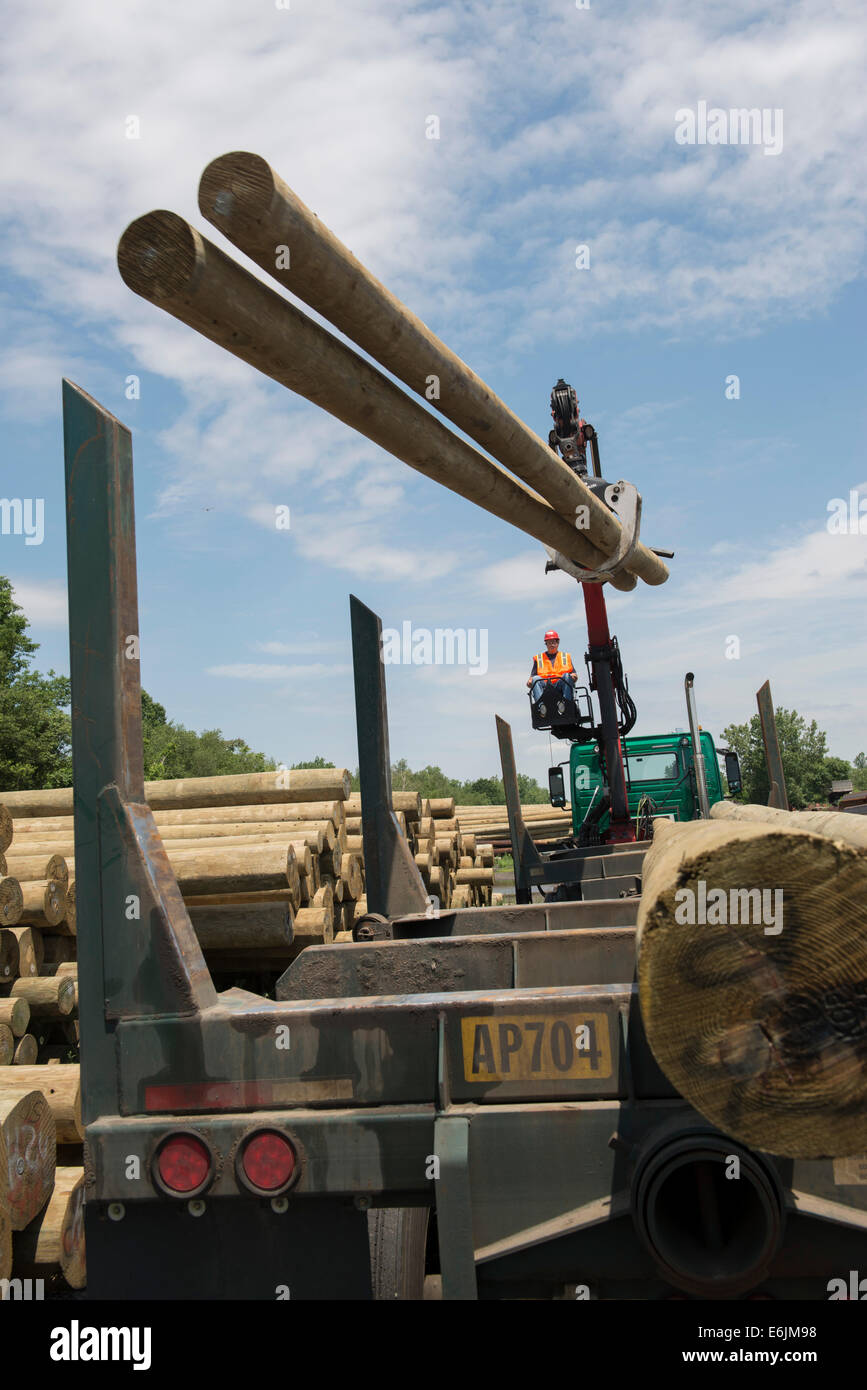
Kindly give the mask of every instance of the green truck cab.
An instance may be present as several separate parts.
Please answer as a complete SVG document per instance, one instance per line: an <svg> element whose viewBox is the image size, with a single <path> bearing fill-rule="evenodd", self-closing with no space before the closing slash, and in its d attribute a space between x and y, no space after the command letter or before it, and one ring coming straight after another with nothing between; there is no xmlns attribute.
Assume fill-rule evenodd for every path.
<svg viewBox="0 0 867 1390"><path fill-rule="evenodd" d="M691 736L687 733L671 733L657 736L626 737L623 741L630 814L636 818L641 810L680 821L694 819L699 813ZM586 816L602 795L603 778L596 745L574 743L571 749L569 768L573 832L577 835ZM712 737L704 729L700 734L709 804L713 805L725 797L727 790ZM598 823L600 832L607 830L608 818L607 812Z"/></svg>

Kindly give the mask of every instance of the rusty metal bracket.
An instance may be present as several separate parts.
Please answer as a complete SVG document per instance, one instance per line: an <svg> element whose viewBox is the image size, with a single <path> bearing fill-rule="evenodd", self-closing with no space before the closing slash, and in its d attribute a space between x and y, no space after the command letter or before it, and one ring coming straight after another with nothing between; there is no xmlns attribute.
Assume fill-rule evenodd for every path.
<svg viewBox="0 0 867 1390"><path fill-rule="evenodd" d="M607 485L604 491L604 502L622 524L616 551L594 569L585 569L549 546L545 548L555 568L562 570L580 582L602 582L613 577L627 566L639 542L642 501L641 496L634 485L623 480Z"/></svg>

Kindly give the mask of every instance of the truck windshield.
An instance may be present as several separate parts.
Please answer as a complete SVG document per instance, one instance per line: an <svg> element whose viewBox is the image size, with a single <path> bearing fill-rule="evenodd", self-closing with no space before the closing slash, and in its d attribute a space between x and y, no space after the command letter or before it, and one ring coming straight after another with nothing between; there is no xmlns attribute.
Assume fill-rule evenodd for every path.
<svg viewBox="0 0 867 1390"><path fill-rule="evenodd" d="M630 754L628 759L630 781L652 781L677 780L680 772L676 755L669 750L641 755Z"/></svg>

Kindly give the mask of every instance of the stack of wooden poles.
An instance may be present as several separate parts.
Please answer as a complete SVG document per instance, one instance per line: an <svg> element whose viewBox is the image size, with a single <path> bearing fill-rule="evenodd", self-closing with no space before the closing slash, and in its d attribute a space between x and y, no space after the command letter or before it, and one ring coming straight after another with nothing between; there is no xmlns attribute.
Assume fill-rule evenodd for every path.
<svg viewBox="0 0 867 1390"><path fill-rule="evenodd" d="M215 973L281 970L308 944L330 942L344 902L353 903L364 893L361 858L348 849L344 807L351 783L346 769L313 769L146 783L145 793L208 965ZM67 888L66 908L74 897L74 840L71 789L5 794L4 801L13 818L14 852L9 851L8 873L36 878L38 873ZM42 921L43 932L61 930L73 936L72 947L62 959L74 958L74 920L56 927ZM60 948L51 947L53 961Z"/></svg>
<svg viewBox="0 0 867 1390"><path fill-rule="evenodd" d="M488 843L479 843L475 834L467 830L463 823L463 812L456 816L454 798L422 799L419 793L394 791L392 804L401 829L406 836L428 892L437 898L442 908L453 908L496 905L495 899L502 901L501 895L493 895L494 867L493 846ZM354 794L347 803L347 827L351 849L363 856L361 798ZM360 917L367 908L366 896L356 903L356 915ZM351 922L344 929L351 930Z"/></svg>
<svg viewBox="0 0 867 1390"><path fill-rule="evenodd" d="M474 833L478 839L492 843L496 855L511 853L511 843L506 805L462 806L457 809L464 832ZM534 841L538 843L560 839L571 835L571 808L559 809L545 803L522 805L521 812L524 823Z"/></svg>
<svg viewBox="0 0 867 1390"><path fill-rule="evenodd" d="M52 1279L61 1274L74 1289L85 1284L83 1157L79 1066L77 1062L78 1027L74 884L63 856L17 840L9 807L0 804L0 1220L0 1279ZM31 1284L26 1288L32 1298L39 1296Z"/></svg>

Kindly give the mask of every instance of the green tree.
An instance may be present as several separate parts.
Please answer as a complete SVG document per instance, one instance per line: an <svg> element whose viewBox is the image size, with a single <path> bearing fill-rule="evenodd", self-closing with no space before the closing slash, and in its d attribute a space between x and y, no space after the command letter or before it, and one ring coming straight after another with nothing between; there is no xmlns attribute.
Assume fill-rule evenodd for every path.
<svg viewBox="0 0 867 1390"><path fill-rule="evenodd" d="M805 718L793 710L780 708L775 713L781 755L790 805L797 810L812 801L825 801L832 780L852 775L847 760L827 755L827 734L820 730L815 719L808 724ZM723 732L723 738L739 756L744 789L737 800L766 805L770 791L759 715L754 713L748 724L730 725Z"/></svg>
<svg viewBox="0 0 867 1390"><path fill-rule="evenodd" d="M52 671L45 676L32 669L33 655L40 646L27 635L29 625L23 610L14 602L11 581L0 575L0 791L71 785L72 778L69 679Z"/></svg>
<svg viewBox="0 0 867 1390"><path fill-rule="evenodd" d="M274 760L250 749L242 738L225 739L220 730L214 729L197 733L167 718L165 708L142 689L142 726L145 780L152 780L248 773L273 769L276 765Z"/></svg>
<svg viewBox="0 0 867 1390"><path fill-rule="evenodd" d="M494 776L463 781L448 776L439 766L429 765L419 771L412 771L405 757L392 765L392 791L418 791L423 799L453 797L457 805L502 805L506 802L502 778ZM522 804L549 802L548 789L540 786L528 775L518 773L519 794ZM356 792L361 788L357 768L352 778L352 789Z"/></svg>
<svg viewBox="0 0 867 1390"><path fill-rule="evenodd" d="M318 754L313 760L299 762L291 765L290 770L322 769L335 767L334 763L325 759Z"/></svg>
<svg viewBox="0 0 867 1390"><path fill-rule="evenodd" d="M867 755L863 752L859 752L853 761L852 774L853 788L856 790L867 790Z"/></svg>

